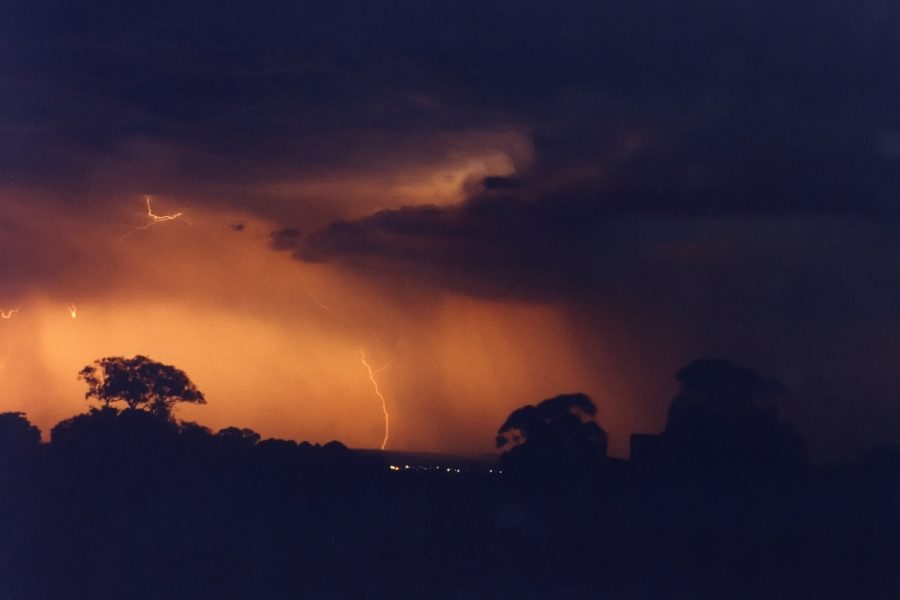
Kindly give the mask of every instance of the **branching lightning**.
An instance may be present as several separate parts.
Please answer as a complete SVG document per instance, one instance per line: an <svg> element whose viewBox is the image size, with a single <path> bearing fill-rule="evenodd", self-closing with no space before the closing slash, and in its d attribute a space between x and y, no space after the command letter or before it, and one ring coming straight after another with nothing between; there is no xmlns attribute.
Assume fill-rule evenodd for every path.
<svg viewBox="0 0 900 600"><path fill-rule="evenodd" d="M180 212L172 215L157 215L153 213L149 196L145 196L146 204L147 204L148 216L151 220L147 227L163 222L171 221L181 217L183 213Z"/></svg>
<svg viewBox="0 0 900 600"><path fill-rule="evenodd" d="M375 377L379 373L386 369L390 363L387 364L377 370L373 370L371 366L368 362L364 351L360 350L361 360L367 371L369 379L373 386L376 395L381 401L382 410L384 415L384 437L380 447L381 450L385 450L389 436L389 415L386 404L386 399L380 390L379 385Z"/></svg>
<svg viewBox="0 0 900 600"><path fill-rule="evenodd" d="M368 361L364 350L358 350L362 363L365 368L375 394L381 402L381 407L384 417L384 436L380 446L380 450L385 450L389 439L390 423L390 417L388 412L386 399L381 391L376 376L390 366L391 361L375 370ZM327 305L314 293L305 277L302 279L306 294L315 305L341 323L347 323L344 319Z"/></svg>
<svg viewBox="0 0 900 600"><path fill-rule="evenodd" d="M150 229L152 227L158 224L176 220L184 214L181 212L169 215L158 215L154 213L152 209L150 196L145 196L145 199L147 207L147 215L149 222L143 226L135 227L123 236L122 239L126 238L138 231Z"/></svg>
<svg viewBox="0 0 900 600"><path fill-rule="evenodd" d="M0 310L0 318L7 320L12 318L19 310L17 307L16 309L6 310Z"/></svg>

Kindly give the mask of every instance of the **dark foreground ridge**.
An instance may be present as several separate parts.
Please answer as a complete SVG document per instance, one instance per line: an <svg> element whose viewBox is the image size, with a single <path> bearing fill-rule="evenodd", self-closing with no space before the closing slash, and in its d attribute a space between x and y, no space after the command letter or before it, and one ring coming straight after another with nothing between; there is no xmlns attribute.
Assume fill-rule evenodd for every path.
<svg viewBox="0 0 900 600"><path fill-rule="evenodd" d="M567 394L516 410L498 430L499 462L430 454L354 451L335 441L321 446L267 438L247 429L227 428L215 433L199 425L173 420L168 396L146 401L137 393L121 411L96 378L94 388L105 405L54 426L48 444L21 413L0 413L0 597L14 599L71 598L812 598L896 598L900 592L900 452L886 448L853 466L812 468L806 463L800 437L778 418L771 399L784 391L775 383L724 361L696 361L678 373L681 390L673 401L665 431L655 436L636 436L632 463L606 457L606 434L593 419L596 409L587 395Z"/></svg>

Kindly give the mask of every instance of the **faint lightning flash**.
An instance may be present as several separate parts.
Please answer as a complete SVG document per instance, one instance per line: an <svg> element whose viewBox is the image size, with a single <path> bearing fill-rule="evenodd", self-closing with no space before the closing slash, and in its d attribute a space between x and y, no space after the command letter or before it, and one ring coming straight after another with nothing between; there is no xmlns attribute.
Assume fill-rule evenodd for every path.
<svg viewBox="0 0 900 600"><path fill-rule="evenodd" d="M4 319L5 320L11 319L15 313L19 312L18 308L9 310L6 311L0 310L0 318Z"/></svg>
<svg viewBox="0 0 900 600"><path fill-rule="evenodd" d="M150 196L145 196L145 199L147 207L147 215L149 222L145 225L139 227L135 227L123 236L122 239L126 238L138 231L145 230L164 222L173 221L184 215L180 212L170 215L156 215L152 209Z"/></svg>
<svg viewBox="0 0 900 600"><path fill-rule="evenodd" d="M320 308L324 311L330 315L334 317L339 318L337 314L316 295L310 287L308 282L304 277L302 279L307 296Z"/></svg>
<svg viewBox="0 0 900 600"><path fill-rule="evenodd" d="M370 380L373 386L376 395L381 401L384 418L384 437L380 447L381 450L385 450L389 435L389 416L386 405L386 400L384 396L381 392L377 381L374 376L381 372L391 364L389 363L378 369L373 371L372 367L368 362L364 351L360 350L361 360L367 371Z"/></svg>
<svg viewBox="0 0 900 600"><path fill-rule="evenodd" d="M76 319L77 317L77 307L73 304L69 304L67 308L72 319Z"/></svg>

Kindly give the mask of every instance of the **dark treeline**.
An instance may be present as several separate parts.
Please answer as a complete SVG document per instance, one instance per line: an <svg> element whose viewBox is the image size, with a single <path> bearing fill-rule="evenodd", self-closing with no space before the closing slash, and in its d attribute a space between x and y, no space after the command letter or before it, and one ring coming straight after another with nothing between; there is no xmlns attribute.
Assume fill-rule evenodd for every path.
<svg viewBox="0 0 900 600"><path fill-rule="evenodd" d="M897 598L900 589L900 451L885 448L848 467L809 466L800 434L779 419L776 404L788 390L754 372L720 360L696 360L675 375L680 385L663 433L634 436L631 462L606 457L607 434L595 420L596 406L583 394L563 395L515 410L498 429L499 465L463 471L390 469L385 456L351 451L336 441L322 446L273 439L263 440L252 430L230 427L217 432L172 418L175 403L206 401L182 372L142 357L103 359L80 373L99 406L54 426L47 444L21 412L0 415L0 598L23 598Z"/></svg>

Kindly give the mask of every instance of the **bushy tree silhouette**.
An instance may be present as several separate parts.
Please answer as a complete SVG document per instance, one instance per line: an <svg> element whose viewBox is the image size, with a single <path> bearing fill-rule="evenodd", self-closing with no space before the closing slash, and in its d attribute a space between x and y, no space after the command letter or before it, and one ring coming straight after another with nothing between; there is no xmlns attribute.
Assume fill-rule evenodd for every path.
<svg viewBox="0 0 900 600"><path fill-rule="evenodd" d="M25 451L32 451L39 446L41 437L40 430L29 422L24 413L18 412L5 412L0 414L0 455L11 455Z"/></svg>
<svg viewBox="0 0 900 600"><path fill-rule="evenodd" d="M664 436L667 444L677 461L686 467L700 469L737 469L742 471L754 467L798 466L805 463L805 448L801 439L790 425L779 422L776 400L790 396L787 388L776 380L764 378L757 372L720 359L701 359L691 363L677 372L675 378L682 386L670 405Z"/></svg>
<svg viewBox="0 0 900 600"><path fill-rule="evenodd" d="M130 358L120 357L105 357L83 368L79 373L79 378L88 384L88 390L85 395L86 399L94 398L104 403L105 408L116 402L123 402L132 410L143 409L159 416L168 418L175 403L182 402L205 404L205 398L183 371L172 366L159 363L141 355Z"/></svg>
<svg viewBox="0 0 900 600"><path fill-rule="evenodd" d="M261 438L260 434L248 428L240 428L231 426L222 429L216 434L215 439L221 443L229 447L239 449L246 449L251 448L257 445Z"/></svg>
<svg viewBox="0 0 900 600"><path fill-rule="evenodd" d="M557 396L543 401L535 406L530 405L514 410L499 429L496 441L497 448L506 449L501 458L501 463L504 468L514 472L526 472L535 476L558 477L591 471L604 462L607 450L607 434L594 420L597 408L586 394L577 393Z"/></svg>
<svg viewBox="0 0 900 600"><path fill-rule="evenodd" d="M51 429L51 446L57 450L64 449L87 461L108 460L122 461L139 456L158 456L162 450L167 451L174 443L179 430L178 426L170 420L143 410L118 411L111 407L104 406L62 421Z"/></svg>

